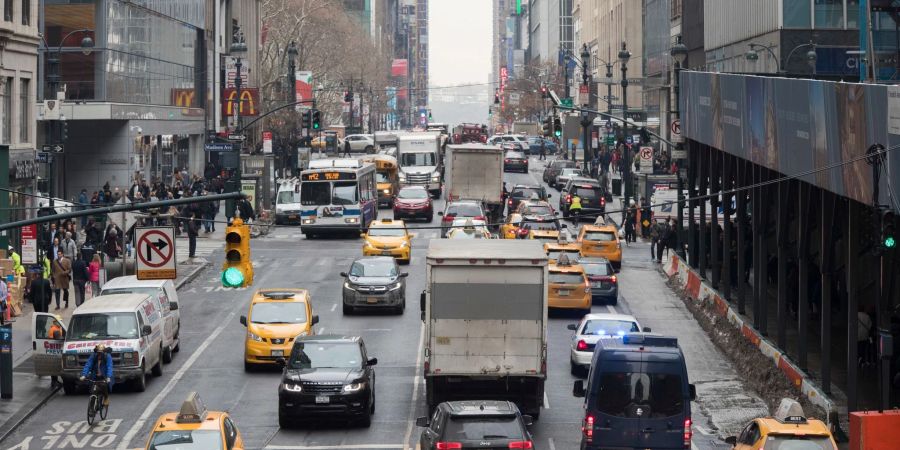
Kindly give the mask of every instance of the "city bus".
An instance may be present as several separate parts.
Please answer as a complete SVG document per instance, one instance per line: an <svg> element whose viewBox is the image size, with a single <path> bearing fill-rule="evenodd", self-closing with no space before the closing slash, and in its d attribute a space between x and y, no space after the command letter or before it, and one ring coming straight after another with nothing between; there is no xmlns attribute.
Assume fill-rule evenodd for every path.
<svg viewBox="0 0 900 450"><path fill-rule="evenodd" d="M377 218L377 207L378 197L375 178L375 166L356 159L323 159L311 161L309 169L302 171L300 178L301 232L308 237L315 237L321 234L352 232L357 235L367 230L370 223Z"/></svg>

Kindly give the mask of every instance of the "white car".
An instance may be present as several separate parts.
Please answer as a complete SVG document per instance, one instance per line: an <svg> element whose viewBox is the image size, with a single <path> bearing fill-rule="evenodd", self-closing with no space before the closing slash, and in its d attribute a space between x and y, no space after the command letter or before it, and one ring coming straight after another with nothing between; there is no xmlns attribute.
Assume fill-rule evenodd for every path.
<svg viewBox="0 0 900 450"><path fill-rule="evenodd" d="M372 135L358 134L354 135L347 135L341 144L343 145L347 142L349 142L351 152L356 152L375 153L375 143ZM339 150L343 150L342 146Z"/></svg>
<svg viewBox="0 0 900 450"><path fill-rule="evenodd" d="M570 324L567 328L575 332L572 338L570 357L571 374L577 375L582 371L587 371L591 364L594 348L600 338L621 337L628 333L637 332L651 332L650 328L642 328L636 318L632 315L608 313L586 314L579 324Z"/></svg>
<svg viewBox="0 0 900 450"><path fill-rule="evenodd" d="M501 146L506 143L513 144L516 146L518 151L525 152L529 149L529 145L526 138L524 136L512 135L496 135L487 140L488 145L497 145Z"/></svg>

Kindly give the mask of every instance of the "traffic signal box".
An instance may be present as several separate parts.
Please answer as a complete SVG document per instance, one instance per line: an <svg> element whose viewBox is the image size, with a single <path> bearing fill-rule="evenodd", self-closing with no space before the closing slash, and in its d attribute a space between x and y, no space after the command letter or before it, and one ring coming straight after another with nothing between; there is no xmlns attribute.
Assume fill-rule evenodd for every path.
<svg viewBox="0 0 900 450"><path fill-rule="evenodd" d="M554 124L552 115L548 115L544 120L542 126L543 137L549 137L553 136L553 124Z"/></svg>
<svg viewBox="0 0 900 450"><path fill-rule="evenodd" d="M321 116L320 111L316 109L312 109L310 112L311 116L311 130L321 130Z"/></svg>
<svg viewBox="0 0 900 450"><path fill-rule="evenodd" d="M239 217L233 219L232 225L226 228L225 260L223 264L222 281L224 287L243 287L252 285L253 281L253 269L251 261L250 244L250 236L249 225L246 225Z"/></svg>

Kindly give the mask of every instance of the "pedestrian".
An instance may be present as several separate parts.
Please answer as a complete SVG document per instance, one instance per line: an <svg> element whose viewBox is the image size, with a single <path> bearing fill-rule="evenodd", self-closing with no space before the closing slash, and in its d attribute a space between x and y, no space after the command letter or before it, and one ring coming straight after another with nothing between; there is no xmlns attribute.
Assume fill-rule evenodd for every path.
<svg viewBox="0 0 900 450"><path fill-rule="evenodd" d="M189 242L189 258L195 258L196 246L197 238L199 233L200 225L198 220L196 214L192 214L187 224L187 231Z"/></svg>
<svg viewBox="0 0 900 450"><path fill-rule="evenodd" d="M69 300L69 287L71 280L72 263L63 253L60 249L57 254L57 258L51 263L51 272L53 287L53 291L55 296L56 310L59 310L61 306L61 300L63 300L66 308L68 308Z"/></svg>
<svg viewBox="0 0 900 450"><path fill-rule="evenodd" d="M241 198L237 204L241 219L245 222L255 220L256 217L252 206L246 198Z"/></svg>
<svg viewBox="0 0 900 450"><path fill-rule="evenodd" d="M72 261L76 258L77 248L76 242L72 239L73 233L70 231L66 231L65 238L62 242L60 248L63 254Z"/></svg>
<svg viewBox="0 0 900 450"><path fill-rule="evenodd" d="M678 237L677 223L675 219L669 219L668 232L666 242L666 255L668 258L670 249L675 254L677 249L676 249Z"/></svg>
<svg viewBox="0 0 900 450"><path fill-rule="evenodd" d="M540 142L540 147L539 160L546 160L546 141L544 138L540 138L541 144Z"/></svg>
<svg viewBox="0 0 900 450"><path fill-rule="evenodd" d="M75 301L76 307L80 306L85 300L85 286L88 282L89 276L87 265L83 258L80 257L75 259L72 265L72 275L75 294Z"/></svg>
<svg viewBox="0 0 900 450"><path fill-rule="evenodd" d="M102 265L101 259L99 254L95 253L93 256L91 261L88 265L88 280L91 286L91 297L95 296L99 294L99 276Z"/></svg>
<svg viewBox="0 0 900 450"><path fill-rule="evenodd" d="M625 233L626 239L626 244L632 242L636 242L635 222L636 218L636 212L634 208L633 201L629 208L628 208L624 222Z"/></svg>
<svg viewBox="0 0 900 450"><path fill-rule="evenodd" d="M61 251L60 240L58 237L52 240L52 242L51 246L47 249L46 249L51 258L55 258L55 256L60 249Z"/></svg>
<svg viewBox="0 0 900 450"><path fill-rule="evenodd" d="M341 155L344 156L351 157L351 147L349 139L345 139L344 142L344 153Z"/></svg>
<svg viewBox="0 0 900 450"><path fill-rule="evenodd" d="M118 258L122 250L121 246L119 243L118 234L117 230L114 226L110 225L111 228L107 229L106 237L104 239L104 251L107 256L113 261Z"/></svg>
<svg viewBox="0 0 900 450"><path fill-rule="evenodd" d="M15 250L13 246L9 245L8 247L9 257L13 262L13 270L16 276L23 276L25 273L25 269L21 262L21 257Z"/></svg>
<svg viewBox="0 0 900 450"><path fill-rule="evenodd" d="M79 210L83 211L88 209L90 200L87 193L87 189L82 189L79 195L78 200L79 206ZM86 225L87 216L82 216L80 220L82 228Z"/></svg>
<svg viewBox="0 0 900 450"><path fill-rule="evenodd" d="M658 260L656 255L661 252L659 252L659 248L660 232L661 232L659 223L653 222L650 227L649 234L651 241L650 252L651 250L651 260L654 261Z"/></svg>
<svg viewBox="0 0 900 450"><path fill-rule="evenodd" d="M569 212L570 216L573 216L572 220L577 223L579 221L582 208L581 199L578 195L574 195L569 206Z"/></svg>
<svg viewBox="0 0 900 450"><path fill-rule="evenodd" d="M657 246L657 262L660 263L662 262L663 250L668 254L668 248L669 236L672 231L669 227L668 220L658 223L659 229L659 236Z"/></svg>
<svg viewBox="0 0 900 450"><path fill-rule="evenodd" d="M52 289L50 281L39 272L32 272L32 279L28 294L28 299L32 304L35 312L48 312L52 294Z"/></svg>

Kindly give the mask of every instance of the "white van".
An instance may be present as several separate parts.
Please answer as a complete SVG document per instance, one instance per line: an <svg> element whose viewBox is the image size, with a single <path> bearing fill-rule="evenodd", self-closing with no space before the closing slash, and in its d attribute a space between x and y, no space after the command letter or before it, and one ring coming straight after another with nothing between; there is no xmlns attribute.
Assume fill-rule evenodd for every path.
<svg viewBox="0 0 900 450"><path fill-rule="evenodd" d="M300 223L302 207L300 199L300 182L297 178L293 178L286 180L281 180L278 184L278 188L275 207L276 211L276 224L280 225L292 223Z"/></svg>
<svg viewBox="0 0 900 450"><path fill-rule="evenodd" d="M173 353L180 350L180 320L179 301L175 285L172 280L138 280L136 276L120 276L106 282L103 286L100 293L101 296L120 294L148 294L153 296L164 319L163 336L163 350L162 359L164 363L170 363L173 358Z"/></svg>
<svg viewBox="0 0 900 450"><path fill-rule="evenodd" d="M163 319L156 300L149 294L118 294L92 298L75 310L67 327L53 315L48 313L34 313L32 327L35 356L35 374L40 375L61 375L65 394L74 394L82 370L96 344L103 344L111 349L116 383L129 382L134 390L142 393L146 388L146 374L149 369L156 376L162 376L162 351ZM62 339L50 335L54 325L62 328Z"/></svg>

